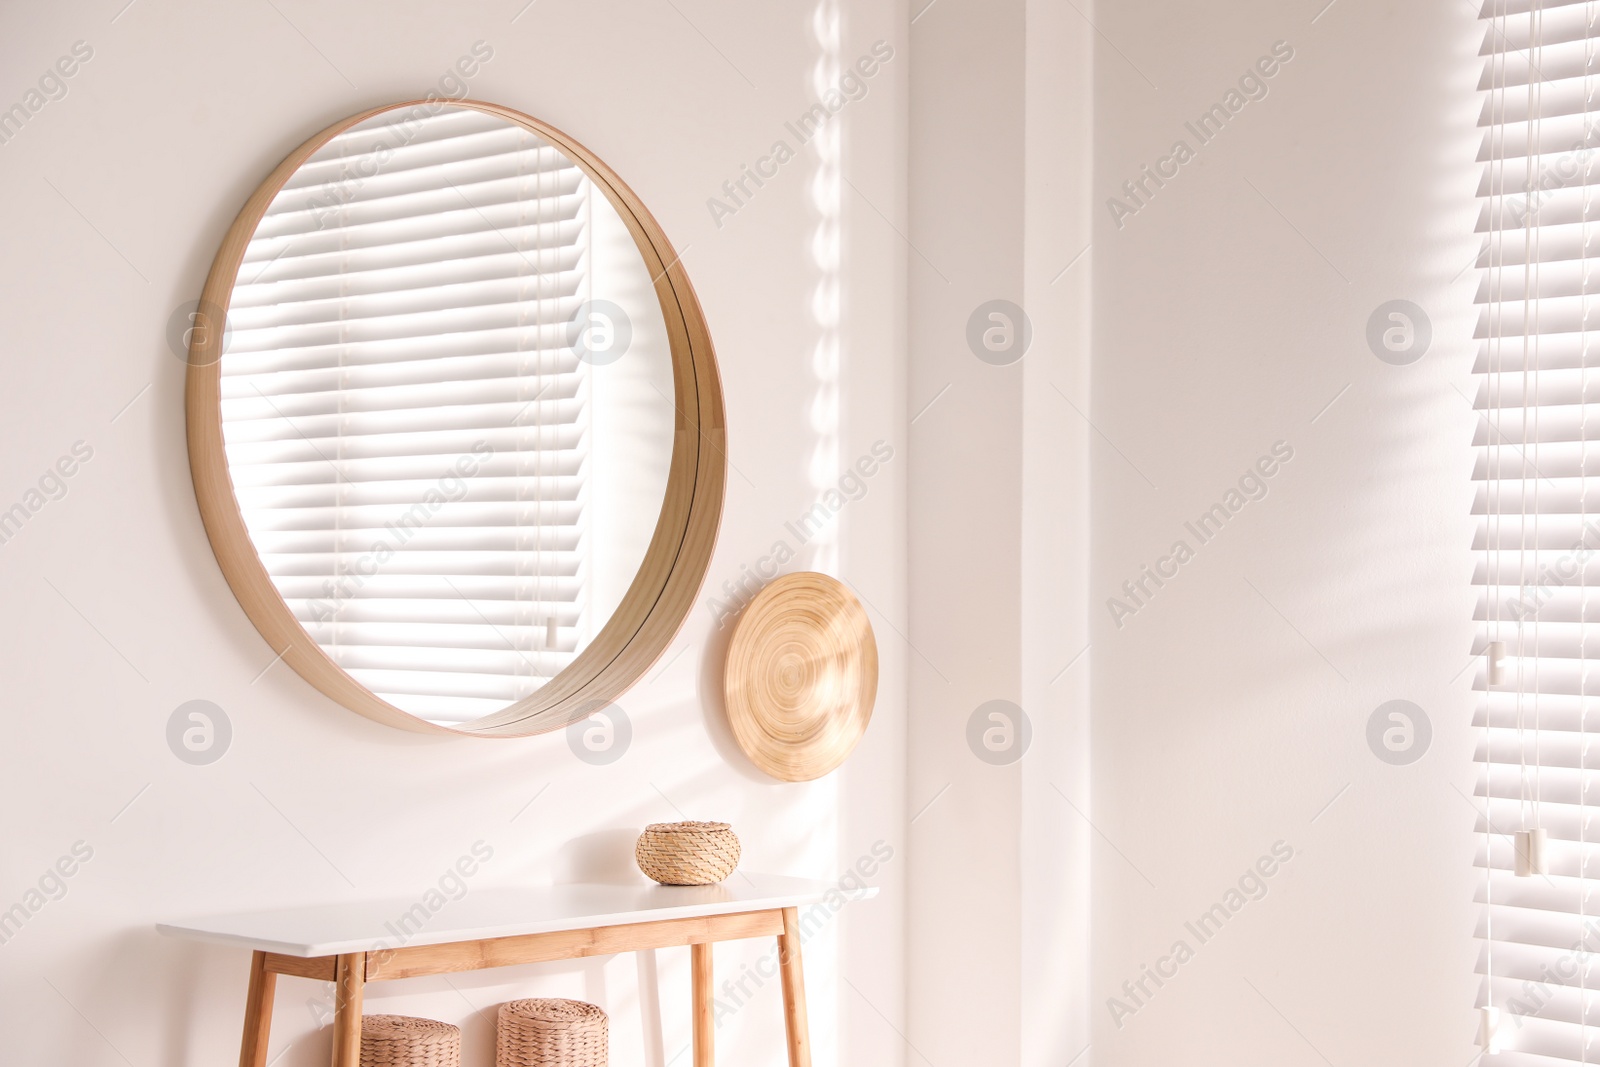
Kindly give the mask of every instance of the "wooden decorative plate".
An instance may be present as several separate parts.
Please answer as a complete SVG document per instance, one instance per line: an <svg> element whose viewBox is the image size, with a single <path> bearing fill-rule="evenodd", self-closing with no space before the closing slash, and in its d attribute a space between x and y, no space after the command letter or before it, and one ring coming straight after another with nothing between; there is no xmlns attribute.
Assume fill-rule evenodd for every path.
<svg viewBox="0 0 1600 1067"><path fill-rule="evenodd" d="M805 781L821 777L841 765L866 731L875 700L878 671L877 647L869 619L857 598L837 579L815 572L801 572L783 576L768 584L743 611L730 644L725 673L726 706L735 739L747 756L763 771L785 781Z"/></svg>

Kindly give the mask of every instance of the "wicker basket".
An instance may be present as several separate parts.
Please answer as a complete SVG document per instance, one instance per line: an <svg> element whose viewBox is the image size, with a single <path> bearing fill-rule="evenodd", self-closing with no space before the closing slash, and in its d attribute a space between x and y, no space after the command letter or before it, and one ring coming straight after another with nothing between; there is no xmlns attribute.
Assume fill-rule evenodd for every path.
<svg viewBox="0 0 1600 1067"><path fill-rule="evenodd" d="M671 885L708 885L722 881L736 868L740 857L740 843L726 822L688 822L650 824L641 834L636 845L636 859L641 870L656 882Z"/></svg>
<svg viewBox="0 0 1600 1067"><path fill-rule="evenodd" d="M606 1067L608 1060L608 1020L605 1012L596 1005L569 999L527 999L505 1003L500 1007L497 1032L496 1067Z"/></svg>
<svg viewBox="0 0 1600 1067"><path fill-rule="evenodd" d="M440 1021L394 1015L375 1014L363 1016L359 1067L461 1067L460 1028Z"/></svg>

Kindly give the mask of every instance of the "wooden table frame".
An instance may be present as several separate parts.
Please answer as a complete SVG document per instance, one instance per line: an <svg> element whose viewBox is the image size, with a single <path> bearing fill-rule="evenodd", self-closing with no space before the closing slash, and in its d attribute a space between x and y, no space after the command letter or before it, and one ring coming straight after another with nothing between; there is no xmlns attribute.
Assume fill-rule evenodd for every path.
<svg viewBox="0 0 1600 1067"><path fill-rule="evenodd" d="M713 1067L714 1033L712 946L714 942L772 936L778 941L789 1067L811 1067L797 907L788 907L700 917L662 920L314 957L253 951L240 1058L240 1067L265 1067L277 976L282 975L336 983L332 1067L359 1067L364 991L369 982L683 946L691 949L694 1067Z"/></svg>

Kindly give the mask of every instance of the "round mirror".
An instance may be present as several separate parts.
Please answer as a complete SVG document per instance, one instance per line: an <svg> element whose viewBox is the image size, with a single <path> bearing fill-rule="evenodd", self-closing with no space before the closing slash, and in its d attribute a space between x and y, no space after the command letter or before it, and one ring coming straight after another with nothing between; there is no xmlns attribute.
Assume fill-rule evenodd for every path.
<svg viewBox="0 0 1600 1067"><path fill-rule="evenodd" d="M511 736L559 729L614 701L662 653L690 609L708 564L720 512L725 465L721 395L708 333L688 280L659 226L617 176L567 135L494 104L434 101L382 107L335 124L294 151L253 195L225 237L188 330L188 413L191 465L202 516L223 571L249 617L281 658L327 695L364 714L410 728Z"/></svg>

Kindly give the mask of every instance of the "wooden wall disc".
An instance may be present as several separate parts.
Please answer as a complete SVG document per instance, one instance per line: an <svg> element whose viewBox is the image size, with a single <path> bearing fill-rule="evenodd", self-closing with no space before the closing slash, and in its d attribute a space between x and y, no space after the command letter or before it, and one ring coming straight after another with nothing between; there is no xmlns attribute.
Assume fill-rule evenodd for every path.
<svg viewBox="0 0 1600 1067"><path fill-rule="evenodd" d="M747 756L764 772L785 781L810 781L836 769L848 756L868 727L876 694L878 670L877 648L868 617L857 598L840 581L815 571L785 575L766 585L744 610L731 640L725 672L725 702L735 739Z"/></svg>

